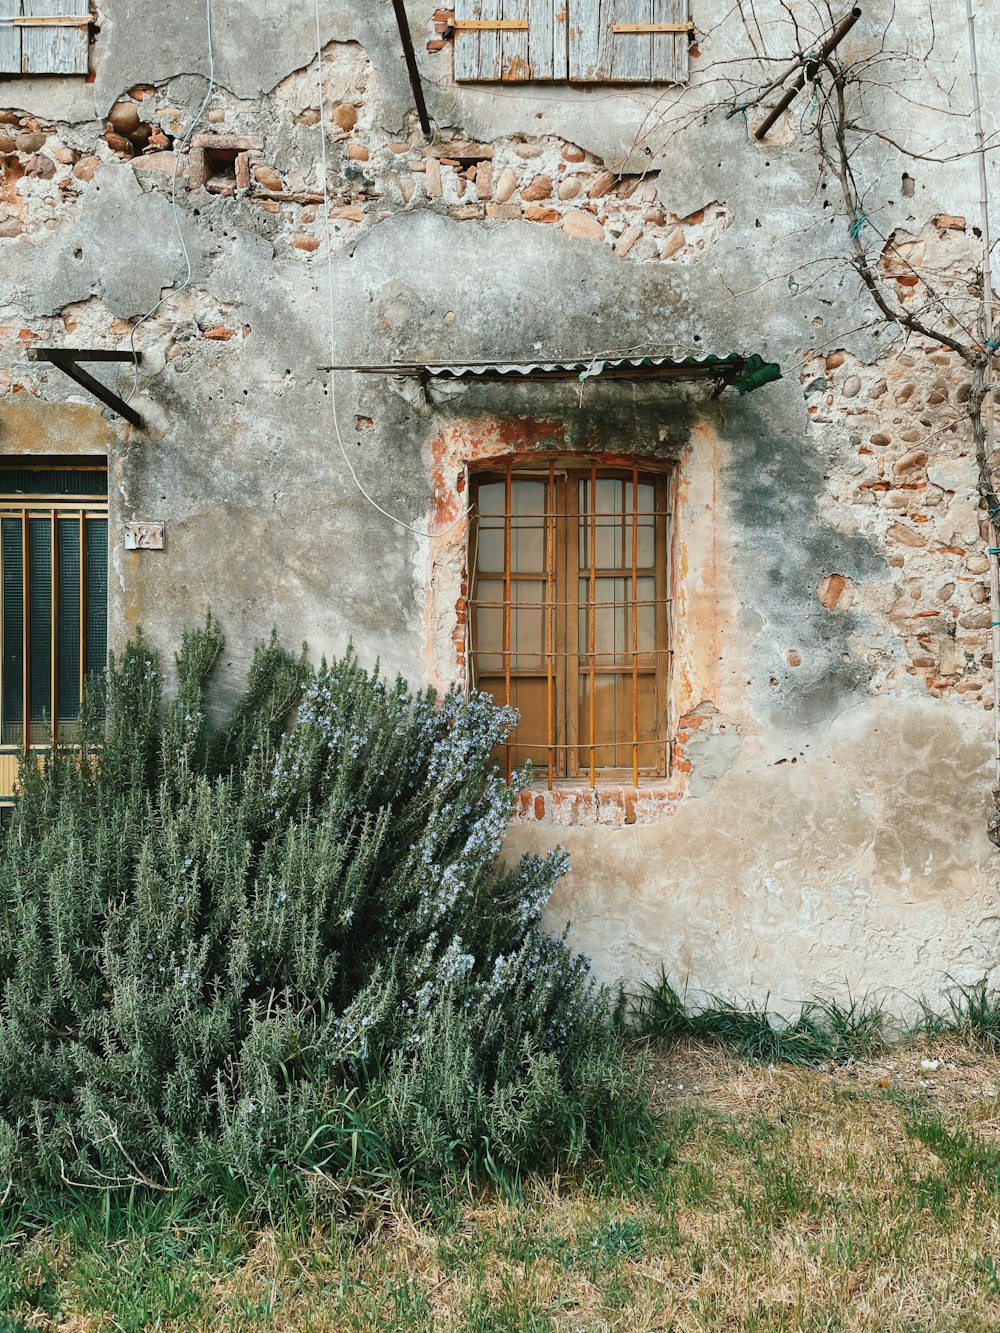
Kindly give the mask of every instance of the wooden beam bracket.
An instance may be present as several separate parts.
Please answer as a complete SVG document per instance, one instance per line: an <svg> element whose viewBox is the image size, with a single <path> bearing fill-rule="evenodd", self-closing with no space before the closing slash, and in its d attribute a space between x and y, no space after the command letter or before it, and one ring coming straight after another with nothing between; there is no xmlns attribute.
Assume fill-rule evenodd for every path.
<svg viewBox="0 0 1000 1333"><path fill-rule="evenodd" d="M450 25L455 32L528 31L529 25L528 20L512 20L499 19L495 20L456 20Z"/></svg>
<svg viewBox="0 0 1000 1333"><path fill-rule="evenodd" d="M63 28L78 28L89 29L93 23L91 16L19 16L11 18L0 18L0 24L5 24L18 28L48 27Z"/></svg>
<svg viewBox="0 0 1000 1333"><path fill-rule="evenodd" d="M27 351L28 360L47 362L56 367L112 410L138 428L143 428L143 419L128 403L79 365L80 361L94 362L139 363L142 359L141 352L119 351L99 349L34 348Z"/></svg>
<svg viewBox="0 0 1000 1333"><path fill-rule="evenodd" d="M413 41L405 8L404 0L393 0L393 5L403 49L404 57L419 123L426 140L432 139L432 131L417 62Z"/></svg>

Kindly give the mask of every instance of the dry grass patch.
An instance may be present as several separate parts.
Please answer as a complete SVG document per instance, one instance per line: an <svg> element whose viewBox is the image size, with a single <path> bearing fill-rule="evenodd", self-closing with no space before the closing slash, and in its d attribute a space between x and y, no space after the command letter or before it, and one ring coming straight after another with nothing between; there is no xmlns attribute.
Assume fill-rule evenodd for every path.
<svg viewBox="0 0 1000 1333"><path fill-rule="evenodd" d="M824 1069L751 1066L713 1046L683 1045L651 1057L651 1086L664 1125L661 1143L629 1159L500 1191L465 1190L421 1197L344 1195L330 1204L327 1220L278 1219L266 1230L149 1215L103 1240L95 1218L74 1221L7 1244L0 1287L0 1331L34 1328L76 1333L150 1328L331 1333L352 1330L514 1333L668 1330L683 1333L863 1330L882 1333L973 1333L1000 1328L1000 1098L1000 1060L943 1038L895 1047L875 1060Z"/></svg>

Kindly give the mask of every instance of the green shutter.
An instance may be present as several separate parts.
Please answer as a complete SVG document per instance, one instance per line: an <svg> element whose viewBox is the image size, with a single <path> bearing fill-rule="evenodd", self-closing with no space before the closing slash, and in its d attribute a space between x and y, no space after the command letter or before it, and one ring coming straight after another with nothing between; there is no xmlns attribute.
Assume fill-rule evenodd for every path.
<svg viewBox="0 0 1000 1333"><path fill-rule="evenodd" d="M14 518L4 518L0 523L0 561L2 565L2 665L0 671L2 678L2 732L0 740L8 745L21 743L23 671L23 582L22 559L22 521Z"/></svg>
<svg viewBox="0 0 1000 1333"><path fill-rule="evenodd" d="M29 701L32 742L44 743L49 729L42 724L51 717L52 559L52 522L46 518L29 518Z"/></svg>
<svg viewBox="0 0 1000 1333"><path fill-rule="evenodd" d="M104 674L107 666L108 541L107 519L90 518L86 522L85 535L85 604L86 626L85 651L85 672L87 677Z"/></svg>
<svg viewBox="0 0 1000 1333"><path fill-rule="evenodd" d="M57 548L58 552L57 707L60 721L72 721L78 717L80 704L80 556L81 525L78 519L60 519L58 523Z"/></svg>

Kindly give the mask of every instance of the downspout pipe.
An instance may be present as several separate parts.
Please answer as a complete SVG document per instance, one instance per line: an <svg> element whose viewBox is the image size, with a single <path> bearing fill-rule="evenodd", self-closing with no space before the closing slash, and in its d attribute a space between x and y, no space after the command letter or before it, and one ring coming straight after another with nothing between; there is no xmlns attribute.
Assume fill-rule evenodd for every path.
<svg viewBox="0 0 1000 1333"><path fill-rule="evenodd" d="M991 269L991 240L985 146L981 102L973 0L966 0L967 21L971 67L970 72L979 181L983 263L983 313L982 320L986 360L983 368L985 449L985 468L991 468L995 444L995 414L992 394L993 360L996 348L994 336L992 276ZM1000 802L1000 559L998 555L998 513L992 508L989 513L990 603L991 609L994 699L994 730L995 796ZM991 479L989 491L994 492Z"/></svg>

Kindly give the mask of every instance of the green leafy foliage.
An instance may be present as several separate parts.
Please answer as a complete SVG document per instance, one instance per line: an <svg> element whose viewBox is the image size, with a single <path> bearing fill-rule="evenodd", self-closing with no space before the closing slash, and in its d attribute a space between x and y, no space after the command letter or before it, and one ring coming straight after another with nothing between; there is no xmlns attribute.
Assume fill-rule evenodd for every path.
<svg viewBox="0 0 1000 1333"><path fill-rule="evenodd" d="M635 1133L646 1113L605 994L593 986L586 961L540 928L541 910L567 863L562 852L505 866L499 855L515 795L489 759L514 719L483 695L435 697L365 671L351 654L315 670L272 640L256 653L244 696L226 726L213 727L206 695L223 640L212 620L184 638L177 660L177 694L164 705L158 660L139 636L111 666L102 698L90 701L80 749L55 752L40 769L28 764L0 863L0 1179L17 1197L55 1186L261 1190L361 1173L369 1177L401 1171L415 1178L459 1170L499 1174L570 1158Z"/></svg>
<svg viewBox="0 0 1000 1333"><path fill-rule="evenodd" d="M849 998L845 1004L832 1000L806 1001L793 1019L785 1021L762 1006L751 1004L738 1005L713 996L700 1008L689 1007L663 971L655 983L647 983L635 1003L635 1025L640 1033L670 1044L684 1038L720 1042L756 1062L802 1064L830 1061L838 1063L872 1056L884 1047L885 1012L869 1001Z"/></svg>

